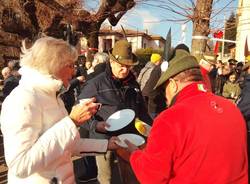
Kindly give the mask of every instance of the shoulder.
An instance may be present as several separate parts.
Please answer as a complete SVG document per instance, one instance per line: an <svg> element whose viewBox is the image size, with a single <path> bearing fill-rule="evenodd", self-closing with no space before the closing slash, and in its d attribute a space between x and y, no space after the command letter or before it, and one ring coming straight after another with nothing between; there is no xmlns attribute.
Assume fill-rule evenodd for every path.
<svg viewBox="0 0 250 184"><path fill-rule="evenodd" d="M25 88L21 86L19 86L15 88L10 95L6 98L6 102L14 103L14 104L18 103L29 104L36 104L37 100L37 97L35 92L32 88L30 89Z"/></svg>

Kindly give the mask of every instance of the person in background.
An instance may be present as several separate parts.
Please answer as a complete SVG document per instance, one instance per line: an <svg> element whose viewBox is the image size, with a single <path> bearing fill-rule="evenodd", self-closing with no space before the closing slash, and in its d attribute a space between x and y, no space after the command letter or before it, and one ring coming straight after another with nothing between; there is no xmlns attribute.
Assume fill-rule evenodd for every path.
<svg viewBox="0 0 250 184"><path fill-rule="evenodd" d="M85 68L86 57L84 55L80 55L80 57L79 55L77 61L75 65L76 71L76 77L80 76L84 76L85 80L87 77L87 70Z"/></svg>
<svg viewBox="0 0 250 184"><path fill-rule="evenodd" d="M11 184L43 183L41 184L60 183L75 183L75 176L74 178L71 156L76 154L78 155L90 152L97 152L104 153L109 149L117 148L115 141L119 140L115 137L108 140L80 139L78 130L78 126L84 123L94 115L97 111L97 106L94 97L87 103L77 105L73 107L71 112L68 114L60 97L60 93L68 86L74 71L74 64L77 57L77 52L75 48L63 40L50 37L42 37L36 41L32 47L27 49L23 41L22 53L20 63L22 68L20 70L22 77L19 84L5 100L2 105L1 118L1 129L4 139L4 145L5 157L8 168L8 183Z"/></svg>
<svg viewBox="0 0 250 184"><path fill-rule="evenodd" d="M246 131L244 119L239 110L233 103L223 97L217 96L210 92L206 91L198 63L196 58L187 53L181 53L177 50L175 57L169 63L168 69L162 74L156 85L156 88L163 85L165 89L165 94L169 108L164 111L155 119L149 136L145 148L141 150L127 140L128 149L131 153L130 162L133 170L140 183L155 184L182 183L223 184L221 183L248 184L248 173Z"/></svg>
<svg viewBox="0 0 250 184"><path fill-rule="evenodd" d="M230 70L234 72L236 68L237 64L237 60L233 59L229 59L228 62L230 69Z"/></svg>
<svg viewBox="0 0 250 184"><path fill-rule="evenodd" d="M93 72L92 67L91 69L92 63L92 62L88 60L86 60L85 65L85 69L87 72L88 75L90 73Z"/></svg>
<svg viewBox="0 0 250 184"><path fill-rule="evenodd" d="M143 96L147 97L146 96L145 94L144 96L143 90L146 84L146 83L150 77L151 75L152 70L157 66L161 64L162 60L161 55L157 53L152 53L150 60L144 67L140 72L139 76L138 76L137 80L138 84L139 82L140 88L142 91Z"/></svg>
<svg viewBox="0 0 250 184"><path fill-rule="evenodd" d="M222 96L226 98L231 100L231 101L235 103L238 98L239 97L241 92L241 88L240 87L238 82L237 84L237 74L233 72L229 74L229 77L226 83L224 84L223 89Z"/></svg>
<svg viewBox="0 0 250 184"><path fill-rule="evenodd" d="M19 61L15 60L8 62L8 68L10 69L5 68L6 72L7 70L8 75L5 76L3 88L3 97L4 99L11 93L14 88L18 86L20 78L21 77L18 71L20 67L19 65Z"/></svg>
<svg viewBox="0 0 250 184"><path fill-rule="evenodd" d="M85 77L83 76L79 76L75 77L71 79L68 87L61 95L61 97L64 103L65 107L69 114L71 111L73 106L75 105L78 94L77 93L77 88L81 89L80 88L80 87L85 81Z"/></svg>
<svg viewBox="0 0 250 184"><path fill-rule="evenodd" d="M211 71L212 71L215 66L215 56L211 54L206 54L202 55L200 59L198 59L201 70L202 76L203 76L203 80L206 85L206 88L211 92L213 92L212 85L213 81L211 81L211 79L209 75Z"/></svg>
<svg viewBox="0 0 250 184"><path fill-rule="evenodd" d="M1 72L2 75L4 80L6 80L11 74L11 69L8 67L4 67Z"/></svg>
<svg viewBox="0 0 250 184"><path fill-rule="evenodd" d="M248 61L243 67L242 69L245 74L244 79L244 85L241 86L243 86L240 97L236 102L237 105L243 115L247 125L248 131L247 137L248 141L248 156L250 156L250 97L249 99L250 93L250 61ZM250 160L250 159L248 159L248 164ZM250 172L249 173L250 175Z"/></svg>
<svg viewBox="0 0 250 184"><path fill-rule="evenodd" d="M137 81L140 85L141 91L142 89L142 94L146 103L148 111L148 112L153 120L157 115L159 113L163 110L165 106L161 103L162 101L161 91L155 90L153 89L156 83L157 79L159 79L161 72L160 66L162 62L162 58L160 54L154 53L151 56L150 60L140 72L139 77L138 75Z"/></svg>
<svg viewBox="0 0 250 184"><path fill-rule="evenodd" d="M117 111L120 110L129 108L135 111L135 117L151 125L152 120L147 111L140 89L139 85L131 71L132 67L138 64L137 58L132 52L131 44L125 40L121 40L116 42L113 48L109 53L110 59L105 71L94 78L87 81L79 97L79 99L94 97L97 99L97 102L102 104L101 108L95 115L93 119L87 123L90 133L90 137L93 138L108 139L110 136L105 128L107 125L106 121L108 117ZM105 155L96 156L98 171L98 179L100 183L108 184L111 183L111 164L112 162L110 152ZM125 184L136 184L137 181L130 167L130 165L118 157L118 162L122 180L121 182Z"/></svg>
<svg viewBox="0 0 250 184"><path fill-rule="evenodd" d="M219 68L217 74L215 81L215 85L214 88L215 86L214 93L217 95L222 96L223 89L224 85L228 79L229 75L232 71L231 71L229 66L227 63L221 66L223 67L219 70Z"/></svg>
<svg viewBox="0 0 250 184"><path fill-rule="evenodd" d="M107 53L103 53L99 52L95 54L94 57L91 68L90 70L92 71L88 74L87 79L87 80L91 79L103 72L104 72L106 68L106 64L108 63L109 59L109 57Z"/></svg>

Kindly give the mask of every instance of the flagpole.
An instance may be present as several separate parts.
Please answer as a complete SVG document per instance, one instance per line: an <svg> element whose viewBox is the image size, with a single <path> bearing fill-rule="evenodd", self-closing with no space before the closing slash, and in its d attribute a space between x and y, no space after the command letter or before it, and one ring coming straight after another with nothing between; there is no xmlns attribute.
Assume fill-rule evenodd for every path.
<svg viewBox="0 0 250 184"><path fill-rule="evenodd" d="M225 23L226 25L225 14L224 17L224 24L223 35L222 48L222 55L221 59L223 60L224 56L224 52L225 42L224 43L225 37L225 30L226 28Z"/></svg>

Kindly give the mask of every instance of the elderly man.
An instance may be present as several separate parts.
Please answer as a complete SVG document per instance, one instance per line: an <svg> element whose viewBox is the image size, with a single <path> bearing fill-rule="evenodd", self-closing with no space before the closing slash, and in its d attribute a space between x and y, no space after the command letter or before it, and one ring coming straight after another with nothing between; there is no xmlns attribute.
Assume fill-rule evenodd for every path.
<svg viewBox="0 0 250 184"><path fill-rule="evenodd" d="M155 87L164 86L167 102L169 106L167 110L163 111L155 120L146 145L145 150L140 150L128 141L129 150L133 152L130 157L130 163L140 183L145 184L164 184L168 183L175 184L193 183L212 184L224 184L228 183L241 184L248 184L248 178L247 148L246 137L246 126L243 118L240 112L233 103L206 90L202 81L202 77L197 60L187 52L178 49L175 56L170 62L169 68L162 75Z"/></svg>
<svg viewBox="0 0 250 184"><path fill-rule="evenodd" d="M113 49L109 52L110 60L107 64L106 71L100 74L94 78L88 81L84 87L79 97L79 99L94 97L98 100L96 101L102 104L101 109L97 112L94 119L87 124L90 131L90 137L93 138L107 139L109 136L106 131L105 126L109 126L105 122L111 114L119 110L128 108L135 110L135 116L147 123L151 124L152 120L147 112L147 110L141 93L139 85L136 81L135 77L132 73L131 70L133 66L138 64L136 56L132 53L132 49L130 44L125 40L121 40L116 42ZM111 182L111 178L110 153L105 155L97 156L96 158L98 170L98 180L102 183L107 184ZM124 163L120 159L119 163L122 176L122 182L126 184L133 183L137 183L135 176L133 179L133 175L129 165ZM126 173L130 173L128 177L123 175Z"/></svg>

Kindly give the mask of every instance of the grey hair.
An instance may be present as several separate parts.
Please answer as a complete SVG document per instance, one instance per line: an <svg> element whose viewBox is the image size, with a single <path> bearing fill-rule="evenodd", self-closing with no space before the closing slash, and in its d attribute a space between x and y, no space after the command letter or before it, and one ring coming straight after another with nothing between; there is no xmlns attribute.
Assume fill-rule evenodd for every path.
<svg viewBox="0 0 250 184"><path fill-rule="evenodd" d="M31 48L27 49L24 41L22 42L22 46L21 50L22 52L20 61L20 65L23 66L27 66L36 70L44 74L54 75L55 74L63 67L68 64L74 63L77 60L78 54L76 49L68 43L61 39L58 39L46 36L38 39Z"/></svg>
<svg viewBox="0 0 250 184"><path fill-rule="evenodd" d="M94 55L94 59L92 65L94 63L95 66L100 63L105 63L109 62L109 55L107 53L99 52Z"/></svg>

